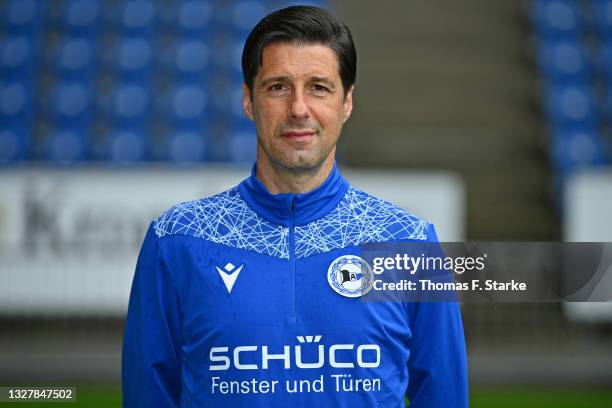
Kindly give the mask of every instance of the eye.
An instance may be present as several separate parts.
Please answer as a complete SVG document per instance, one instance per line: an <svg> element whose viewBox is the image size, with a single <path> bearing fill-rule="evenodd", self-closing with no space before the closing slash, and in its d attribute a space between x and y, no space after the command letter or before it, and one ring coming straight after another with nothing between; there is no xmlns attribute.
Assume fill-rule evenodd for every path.
<svg viewBox="0 0 612 408"><path fill-rule="evenodd" d="M330 89L326 86L318 83L313 83L310 89L313 95L317 96L322 97L326 96L331 93Z"/></svg>
<svg viewBox="0 0 612 408"><path fill-rule="evenodd" d="M278 92L283 91L285 90L285 86L282 84L279 83L271 85L268 89L271 91Z"/></svg>

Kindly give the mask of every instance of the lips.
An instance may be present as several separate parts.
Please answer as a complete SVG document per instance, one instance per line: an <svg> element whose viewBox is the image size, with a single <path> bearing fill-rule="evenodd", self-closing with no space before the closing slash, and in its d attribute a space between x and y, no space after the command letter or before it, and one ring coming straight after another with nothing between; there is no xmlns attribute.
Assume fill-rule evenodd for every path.
<svg viewBox="0 0 612 408"><path fill-rule="evenodd" d="M297 146L305 146L309 144L313 139L317 132L312 130L289 130L282 133L281 135L284 140Z"/></svg>
<svg viewBox="0 0 612 408"><path fill-rule="evenodd" d="M315 135L316 132L309 130L305 130L303 131L291 131L283 132L282 135L283 137L292 138L304 138L306 137Z"/></svg>

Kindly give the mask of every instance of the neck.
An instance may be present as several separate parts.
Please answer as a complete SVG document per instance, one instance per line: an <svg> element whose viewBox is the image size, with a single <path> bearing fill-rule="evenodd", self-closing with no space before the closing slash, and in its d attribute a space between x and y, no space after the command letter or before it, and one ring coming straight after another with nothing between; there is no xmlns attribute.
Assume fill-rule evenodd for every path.
<svg viewBox="0 0 612 408"><path fill-rule="evenodd" d="M272 163L266 160L257 160L256 177L266 188L271 194L290 193L305 193L314 190L324 182L331 172L334 164L334 155L333 151L326 160L317 167L310 169L299 169L299 170L283 168Z"/></svg>

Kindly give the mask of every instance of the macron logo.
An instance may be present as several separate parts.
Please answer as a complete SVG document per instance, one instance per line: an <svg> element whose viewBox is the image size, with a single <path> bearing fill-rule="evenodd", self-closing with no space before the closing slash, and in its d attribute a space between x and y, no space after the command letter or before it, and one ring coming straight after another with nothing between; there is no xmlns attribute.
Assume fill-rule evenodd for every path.
<svg viewBox="0 0 612 408"><path fill-rule="evenodd" d="M217 266L216 269L220 275L229 293L231 293L232 289L241 270L243 265L237 268L231 263L228 263L223 267L224 271Z"/></svg>

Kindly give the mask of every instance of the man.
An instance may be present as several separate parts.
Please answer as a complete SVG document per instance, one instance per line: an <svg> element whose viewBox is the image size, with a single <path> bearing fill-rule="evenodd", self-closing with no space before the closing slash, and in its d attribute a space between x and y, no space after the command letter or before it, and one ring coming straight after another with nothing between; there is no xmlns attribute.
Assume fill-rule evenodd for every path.
<svg viewBox="0 0 612 408"><path fill-rule="evenodd" d="M456 303L365 302L367 275L358 247L367 242L437 241L432 225L349 185L335 166L336 146L343 124L351 115L356 68L356 55L349 29L320 8L297 6L276 11L261 20L248 37L243 51L244 111L255 122L257 131L257 160L251 176L236 187L212 197L178 205L153 222L145 238L134 278L125 332L123 356L123 393L125 407L394 407L403 406L406 394L412 407L467 407L466 356L460 312Z"/></svg>

